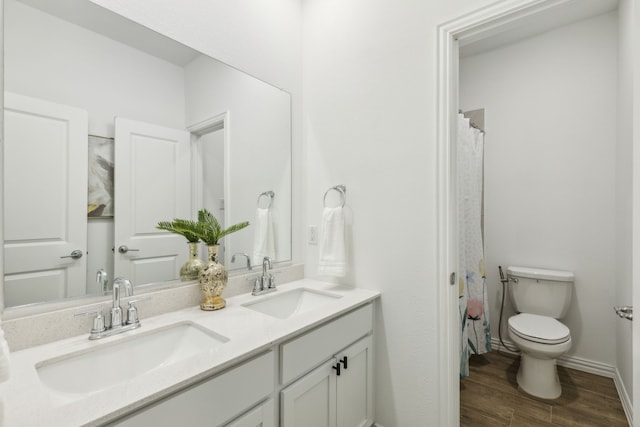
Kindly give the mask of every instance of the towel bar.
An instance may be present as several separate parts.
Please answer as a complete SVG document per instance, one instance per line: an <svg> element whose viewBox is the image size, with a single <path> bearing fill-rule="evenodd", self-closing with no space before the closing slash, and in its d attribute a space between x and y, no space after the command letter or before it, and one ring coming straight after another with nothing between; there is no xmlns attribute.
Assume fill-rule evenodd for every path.
<svg viewBox="0 0 640 427"><path fill-rule="evenodd" d="M324 193L323 202L324 207L327 207L326 202L326 198L329 192L332 190L338 191L341 195L342 203L341 202L341 207L345 207L346 197L346 186L344 185L337 185L330 188Z"/></svg>
<svg viewBox="0 0 640 427"><path fill-rule="evenodd" d="M268 198L268 203L266 207L267 210L271 207L275 194L273 191L269 190L262 193L258 196L257 202L258 208L260 204L260 201L263 196Z"/></svg>

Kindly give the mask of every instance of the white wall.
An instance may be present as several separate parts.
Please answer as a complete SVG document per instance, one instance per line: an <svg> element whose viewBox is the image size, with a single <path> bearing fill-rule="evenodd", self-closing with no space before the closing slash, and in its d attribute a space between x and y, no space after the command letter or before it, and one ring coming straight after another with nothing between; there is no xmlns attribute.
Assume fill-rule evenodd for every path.
<svg viewBox="0 0 640 427"><path fill-rule="evenodd" d="M464 110L485 108L485 252L493 337L497 337L498 316L502 292L497 266L514 265L574 271L576 278L572 304L564 321L570 329L573 342L569 355L612 365L616 364L615 318L612 309L615 299L617 259L616 221L624 217L623 227L628 227L629 207L622 205L619 213L616 208L617 13L612 12L549 32L502 48L460 60L460 107ZM507 299L503 325L503 337L508 339L506 321L513 311Z"/></svg>
<svg viewBox="0 0 640 427"><path fill-rule="evenodd" d="M634 115L633 94L633 80L632 65L633 55L632 44L633 27L632 0L621 0L619 4L618 17L619 24L618 65L618 104L617 108L618 124L617 150L616 157L616 206L617 210L616 225L616 282L615 305L633 305L632 285L633 281L632 268L632 240L633 186L633 119ZM616 365L630 399L633 395L632 336L632 323L622 319L616 319Z"/></svg>
<svg viewBox="0 0 640 427"><path fill-rule="evenodd" d="M8 18L5 26L6 38L5 54L6 58L5 83L7 90L88 110L90 118L89 129L92 134L113 138L113 119L114 115L174 127L184 127L185 121L183 70L179 67L52 16L12 0L8 0L5 5ZM34 56L28 52L38 52Z"/></svg>
<svg viewBox="0 0 640 427"><path fill-rule="evenodd" d="M291 221L291 99L288 93L228 66L205 56L200 56L185 67L186 84L187 120L189 126L228 112L227 134L229 147L225 147L228 167L225 173L225 184L231 197L226 201L225 214L229 226L244 221L252 223L249 227L233 235L233 239L225 239L226 252L225 265L243 269L245 264L231 265L229 260L234 252L250 253L254 265L261 265L262 261L252 255L255 230L255 215L258 196L265 191L275 191L272 209L276 254L274 260L291 260L291 236L289 232Z"/></svg>
<svg viewBox="0 0 640 427"><path fill-rule="evenodd" d="M493 1L434 0L430 1L395 0L304 0L304 121L307 209L307 225L318 224L322 208L322 194L333 184L347 185L347 203L352 223L352 251L351 272L343 283L379 290L383 296L376 316L375 419L382 426L437 426L440 397L438 357L437 286L448 286L436 281L436 26ZM306 275L314 277L317 271L317 246L308 246L305 267Z"/></svg>

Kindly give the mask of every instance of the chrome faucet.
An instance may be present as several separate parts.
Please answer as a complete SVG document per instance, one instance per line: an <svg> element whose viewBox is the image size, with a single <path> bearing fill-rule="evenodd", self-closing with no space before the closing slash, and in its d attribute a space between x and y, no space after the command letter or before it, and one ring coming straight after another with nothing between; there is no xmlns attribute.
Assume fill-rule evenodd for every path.
<svg viewBox="0 0 640 427"><path fill-rule="evenodd" d="M133 288L131 282L127 279L119 277L114 280L112 293L113 293L111 313L111 329L119 328L123 326L122 317L122 309L120 306L120 287L124 285L125 296L129 296L133 295Z"/></svg>
<svg viewBox="0 0 640 427"><path fill-rule="evenodd" d="M262 268L262 277L265 278L267 274L268 270L272 268L271 258L267 256L266 255L263 259Z"/></svg>
<svg viewBox="0 0 640 427"><path fill-rule="evenodd" d="M246 253L235 253L232 255L231 262L234 263L236 259L236 255L246 257L246 263L248 270L252 270L251 261L249 255Z"/></svg>
<svg viewBox="0 0 640 427"><path fill-rule="evenodd" d="M267 293L272 292L277 290L275 282L275 278L273 274L272 274L267 271L272 268L272 261L270 257L266 256L263 258L262 269L262 275L257 277L255 282L253 292L252 290L252 295L261 295Z"/></svg>
<svg viewBox="0 0 640 427"><path fill-rule="evenodd" d="M127 331L135 329L141 326L138 315L136 303L149 299L150 298L140 298L127 301L128 305L127 312L127 320L123 324L123 311L120 305L121 288L124 288L125 296L133 296L133 284L127 279L119 277L114 280L113 286L112 305L110 312L110 324L106 325L105 319L103 314L102 307L95 309L75 314L75 316L94 316L93 326L89 336L89 340L94 340L107 337Z"/></svg>
<svg viewBox="0 0 640 427"><path fill-rule="evenodd" d="M107 286L108 288L108 276L105 270L103 269L97 270L96 281L100 286L100 290L101 288L102 295L106 295L107 291L108 291Z"/></svg>

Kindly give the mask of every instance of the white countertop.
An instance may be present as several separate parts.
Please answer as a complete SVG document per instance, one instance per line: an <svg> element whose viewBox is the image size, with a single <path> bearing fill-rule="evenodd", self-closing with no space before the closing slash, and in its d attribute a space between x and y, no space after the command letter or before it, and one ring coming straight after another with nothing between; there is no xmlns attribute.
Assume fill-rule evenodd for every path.
<svg viewBox="0 0 640 427"><path fill-rule="evenodd" d="M346 287L310 279L303 279L277 286L278 292L257 297L245 294L228 298L226 308L218 311L201 311L198 306L148 318L141 318L142 328L100 340L90 341L87 334L11 353L11 379L0 386L0 396L3 406L4 417L2 425L9 427L50 427L91 426L100 425L157 399L171 394L191 384L208 377L262 352L296 335L377 298L380 293L365 289ZM147 333L152 330L185 321L191 322L226 337L229 341L218 347L213 354L198 355L177 363L159 368L125 382L91 394L67 404L56 404L50 393L40 382L35 367L37 363L117 341L123 338ZM278 319L241 306L245 303L274 295L279 292L303 287L311 289L328 291L342 297L309 311L295 315L288 319ZM113 364L127 363L127 360L112 360Z"/></svg>

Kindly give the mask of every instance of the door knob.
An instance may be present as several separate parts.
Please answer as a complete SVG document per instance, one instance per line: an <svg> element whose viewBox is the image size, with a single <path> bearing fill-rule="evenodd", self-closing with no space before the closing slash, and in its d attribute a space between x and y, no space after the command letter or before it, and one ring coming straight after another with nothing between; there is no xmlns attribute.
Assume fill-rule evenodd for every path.
<svg viewBox="0 0 640 427"><path fill-rule="evenodd" d="M139 251L139 249L132 249L125 245L122 245L118 247L118 252L122 254L126 254L127 252L134 251Z"/></svg>
<svg viewBox="0 0 640 427"><path fill-rule="evenodd" d="M59 257L62 258L67 258L78 259L82 258L83 255L83 251L79 250L75 250L70 253L71 254L64 256Z"/></svg>

